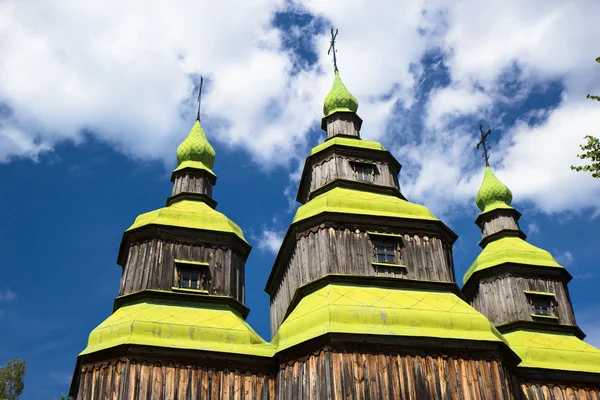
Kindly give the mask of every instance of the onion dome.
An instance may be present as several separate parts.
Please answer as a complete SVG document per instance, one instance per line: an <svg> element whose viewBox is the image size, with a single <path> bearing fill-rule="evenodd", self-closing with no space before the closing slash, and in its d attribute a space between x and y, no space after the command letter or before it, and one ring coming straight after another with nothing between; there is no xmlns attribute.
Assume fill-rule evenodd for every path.
<svg viewBox="0 0 600 400"><path fill-rule="evenodd" d="M351 94L342 82L339 76L339 73L336 69L333 85L330 91L325 98L323 109L325 116L328 116L336 112L349 112L356 113L358 106L358 102L355 97Z"/></svg>
<svg viewBox="0 0 600 400"><path fill-rule="evenodd" d="M185 140L180 144L177 150L177 161L178 165L186 161L191 161L200 162L205 165L209 169L213 167L215 158L215 151L208 141L198 119L196 121L189 134Z"/></svg>
<svg viewBox="0 0 600 400"><path fill-rule="evenodd" d="M476 195L475 200L478 207L483 213L491 211L498 208L509 209L511 208L512 197L512 193L509 188L500 181L495 175L489 166L485 168L484 178L481 186Z"/></svg>

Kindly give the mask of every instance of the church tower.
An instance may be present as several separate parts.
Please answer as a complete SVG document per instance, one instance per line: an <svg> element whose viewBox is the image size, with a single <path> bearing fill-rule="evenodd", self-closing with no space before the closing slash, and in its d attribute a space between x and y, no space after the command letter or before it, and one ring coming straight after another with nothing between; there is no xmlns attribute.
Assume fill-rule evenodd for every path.
<svg viewBox="0 0 600 400"><path fill-rule="evenodd" d="M164 207L138 216L131 227L124 233L117 261L123 270L118 297L114 301L113 313L91 332L87 346L78 358L70 394L77 399L179 399L232 398L272 399L276 393L273 358L274 348L255 333L245 320L249 311L244 304L245 263L251 248L239 227L215 208L217 204L212 197L212 188L217 182L213 170L215 152L204 134L199 113L188 136L177 149L177 167L172 174L173 190Z"/></svg>
<svg viewBox="0 0 600 400"><path fill-rule="evenodd" d="M502 336L486 318L465 302L455 282L452 249L456 235L424 206L408 202L401 192L397 177L402 165L379 143L360 138L361 120L357 115L358 103L342 82L339 71L335 65L333 85L324 102L322 125L327 134L327 140L313 148L305 163L297 198L301 204L286 234L266 286L271 305L271 326L279 364L277 398L424 399L467 399L517 399L518 384L511 369L519 360Z"/></svg>
<svg viewBox="0 0 600 400"><path fill-rule="evenodd" d="M567 285L572 276L548 252L528 243L518 223L521 214L511 206L512 194L508 187L499 180L488 165L485 169L483 182L475 200L481 212L475 221L483 233L480 245L483 249L465 274L463 292L470 304L488 318L503 335L509 345L522 360L517 369L523 392L530 399L600 398L600 350L582 341L585 336L577 325Z"/></svg>

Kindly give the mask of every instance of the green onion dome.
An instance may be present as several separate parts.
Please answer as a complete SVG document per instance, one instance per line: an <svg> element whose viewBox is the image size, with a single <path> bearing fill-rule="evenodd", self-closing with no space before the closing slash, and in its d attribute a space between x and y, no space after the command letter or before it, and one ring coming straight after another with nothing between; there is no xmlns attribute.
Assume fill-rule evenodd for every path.
<svg viewBox="0 0 600 400"><path fill-rule="evenodd" d="M358 106L358 102L354 96L350 93L342 82L339 76L339 72L335 70L335 76L332 88L325 98L323 109L325 116L328 116L339 111L356 113Z"/></svg>
<svg viewBox="0 0 600 400"><path fill-rule="evenodd" d="M479 190L476 195L475 200L478 207L483 213L500 208L505 208L503 209L511 208L512 197L512 193L509 188L500 181L495 175L489 165L485 170L483 182Z"/></svg>
<svg viewBox="0 0 600 400"><path fill-rule="evenodd" d="M180 144L177 150L177 161L178 165L186 161L193 161L200 162L209 168L213 168L215 157L215 151L208 141L199 121L197 119L189 134L185 140Z"/></svg>

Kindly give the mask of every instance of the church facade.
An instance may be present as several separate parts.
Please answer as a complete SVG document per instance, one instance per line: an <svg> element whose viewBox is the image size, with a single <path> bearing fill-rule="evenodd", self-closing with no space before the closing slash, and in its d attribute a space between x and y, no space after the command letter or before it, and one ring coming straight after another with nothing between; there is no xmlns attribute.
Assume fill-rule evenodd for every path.
<svg viewBox="0 0 600 400"><path fill-rule="evenodd" d="M476 202L481 211L475 222L482 230L481 252L464 276L462 289L456 283L452 251L457 235L422 205L411 203L403 196L397 179L402 165L380 143L361 140L357 101L343 84L336 66L332 89L324 100L322 126L327 138L307 156L297 196L300 205L280 247L265 288L270 297L271 342L264 341L244 320L249 311L244 303L245 263L251 249L240 227L217 210L211 191L217 180L213 169L215 154L197 117L190 133L177 150L177 168L172 172L173 191L163 208L143 214L124 233L117 260L123 271L112 315L91 332L87 346L78 358L69 394L77 399L600 399L600 350L582 341L584 334L577 326L567 285L572 276L548 252L529 244L518 224L520 213L511 206L512 194L487 165Z"/></svg>

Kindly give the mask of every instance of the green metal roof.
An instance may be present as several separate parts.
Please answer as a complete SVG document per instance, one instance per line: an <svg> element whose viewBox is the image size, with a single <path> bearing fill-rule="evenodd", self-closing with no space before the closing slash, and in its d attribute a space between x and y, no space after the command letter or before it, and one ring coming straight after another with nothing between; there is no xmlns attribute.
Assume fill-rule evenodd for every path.
<svg viewBox="0 0 600 400"><path fill-rule="evenodd" d="M238 315L225 305L209 304L154 299L122 306L90 333L87 348L80 354L83 355L125 344L165 347L192 350L201 350L270 357L274 354L275 348L266 342Z"/></svg>
<svg viewBox="0 0 600 400"><path fill-rule="evenodd" d="M334 81L330 91L327 95L324 102L323 109L325 116L328 116L338 111L345 112L356 112L358 107L358 102L355 97L351 94L342 82L339 76L339 72L335 71Z"/></svg>
<svg viewBox="0 0 600 400"><path fill-rule="evenodd" d="M562 333L542 332L531 330L519 330L503 334L510 346L522 360L518 367L531 368L539 368L583 372L600 373L600 350L584 342L572 334Z"/></svg>
<svg viewBox="0 0 600 400"><path fill-rule="evenodd" d="M199 169L204 170L208 172L216 178L216 174L208 167L202 162L200 161L193 161L187 160L189 161L184 161L179 164L177 168L172 171L175 172L188 168Z"/></svg>
<svg viewBox="0 0 600 400"><path fill-rule="evenodd" d="M427 290L417 290L337 284L330 284L305 296L283 322L272 341L280 351L328 333L338 333L421 337L502 342L506 343L502 336L485 317L453 293Z"/></svg>
<svg viewBox="0 0 600 400"><path fill-rule="evenodd" d="M240 227L221 213L215 210L205 203L201 201L193 200L182 200L163 208L142 214L137 217L133 225L126 230L129 231L147 225L160 225L225 232L236 234L241 239L245 241L243 233Z"/></svg>
<svg viewBox="0 0 600 400"><path fill-rule="evenodd" d="M300 207L297 211L293 221L295 223L300 221L325 212L356 214L398 218L406 218L436 221L438 220L427 208L421 205L415 204L391 195L362 191L340 187L336 187L326 192L319 195Z"/></svg>
<svg viewBox="0 0 600 400"><path fill-rule="evenodd" d="M512 199L512 193L509 188L500 181L495 175L489 166L485 168L485 169L483 182L475 198L476 203L479 209L484 213L500 208L505 209L512 209L511 205Z"/></svg>
<svg viewBox="0 0 600 400"><path fill-rule="evenodd" d="M322 151L334 145L338 145L350 147L354 147L358 148L375 150L386 151L386 149L379 142L362 140L358 138L335 137L316 146L312 149L310 154L312 155Z"/></svg>
<svg viewBox="0 0 600 400"><path fill-rule="evenodd" d="M196 120L188 136L179 146L177 150L177 163L179 165L185 161L193 161L200 162L210 170L213 167L215 158L215 151L208 141L202 128L199 120Z"/></svg>
<svg viewBox="0 0 600 400"><path fill-rule="evenodd" d="M563 268L552 256L549 252L532 245L518 237L502 237L487 244L464 275L463 281L465 284L475 272L506 263L528 264L533 265L559 268Z"/></svg>

